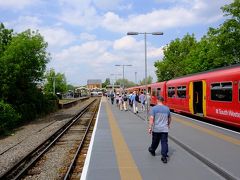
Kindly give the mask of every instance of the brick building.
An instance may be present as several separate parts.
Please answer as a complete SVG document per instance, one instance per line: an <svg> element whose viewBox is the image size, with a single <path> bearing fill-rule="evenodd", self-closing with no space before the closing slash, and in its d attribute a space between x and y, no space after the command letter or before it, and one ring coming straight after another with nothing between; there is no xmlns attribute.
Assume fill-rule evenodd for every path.
<svg viewBox="0 0 240 180"><path fill-rule="evenodd" d="M102 83L100 79L91 79L87 81L87 88L89 89L93 89L100 88L101 90L102 86Z"/></svg>

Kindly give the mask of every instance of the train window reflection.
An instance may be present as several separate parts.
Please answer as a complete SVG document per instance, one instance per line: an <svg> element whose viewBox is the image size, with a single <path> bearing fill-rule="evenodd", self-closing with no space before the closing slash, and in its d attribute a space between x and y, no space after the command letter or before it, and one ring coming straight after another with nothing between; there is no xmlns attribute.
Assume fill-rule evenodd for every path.
<svg viewBox="0 0 240 180"><path fill-rule="evenodd" d="M175 97L175 87L168 87L168 97Z"/></svg>
<svg viewBox="0 0 240 180"><path fill-rule="evenodd" d="M157 90L156 92L156 88L153 88L152 91L152 96L156 96Z"/></svg>
<svg viewBox="0 0 240 180"><path fill-rule="evenodd" d="M186 98L186 86L181 86L177 87L177 96L180 98Z"/></svg>
<svg viewBox="0 0 240 180"><path fill-rule="evenodd" d="M161 88L157 88L157 96L161 95Z"/></svg>
<svg viewBox="0 0 240 180"><path fill-rule="evenodd" d="M232 82L223 82L221 83L215 83L211 84L211 100L220 101L232 101Z"/></svg>

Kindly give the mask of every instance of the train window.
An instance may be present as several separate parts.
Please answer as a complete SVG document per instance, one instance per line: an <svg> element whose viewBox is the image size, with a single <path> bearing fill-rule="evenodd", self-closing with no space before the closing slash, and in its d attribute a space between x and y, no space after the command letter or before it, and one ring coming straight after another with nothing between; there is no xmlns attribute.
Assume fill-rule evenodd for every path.
<svg viewBox="0 0 240 180"><path fill-rule="evenodd" d="M146 92L150 93L151 91L151 87L148 87L148 91Z"/></svg>
<svg viewBox="0 0 240 180"><path fill-rule="evenodd" d="M220 101L232 101L232 82L224 82L222 83L215 83L211 84L211 100Z"/></svg>
<svg viewBox="0 0 240 180"><path fill-rule="evenodd" d="M175 97L175 87L168 87L168 97Z"/></svg>
<svg viewBox="0 0 240 180"><path fill-rule="evenodd" d="M180 98L186 98L186 86L181 86L177 87L177 96Z"/></svg>
<svg viewBox="0 0 240 180"><path fill-rule="evenodd" d="M156 96L157 90L156 92L156 88L153 88L152 91L152 96Z"/></svg>
<svg viewBox="0 0 240 180"><path fill-rule="evenodd" d="M161 88L157 88L157 96L161 95Z"/></svg>
<svg viewBox="0 0 240 180"><path fill-rule="evenodd" d="M232 82L228 82L224 83L221 83L222 88L225 89L232 89Z"/></svg>
<svg viewBox="0 0 240 180"><path fill-rule="evenodd" d="M215 83L211 84L211 90L218 89L220 89L220 83Z"/></svg>

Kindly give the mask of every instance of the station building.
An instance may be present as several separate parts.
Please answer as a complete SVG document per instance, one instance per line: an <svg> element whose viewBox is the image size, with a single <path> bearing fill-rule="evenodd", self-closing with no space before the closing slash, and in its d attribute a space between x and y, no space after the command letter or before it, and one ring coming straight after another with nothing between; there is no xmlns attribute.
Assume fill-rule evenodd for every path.
<svg viewBox="0 0 240 180"><path fill-rule="evenodd" d="M87 82L87 88L91 90L94 89L101 89L102 87L102 81L99 79L89 79Z"/></svg>

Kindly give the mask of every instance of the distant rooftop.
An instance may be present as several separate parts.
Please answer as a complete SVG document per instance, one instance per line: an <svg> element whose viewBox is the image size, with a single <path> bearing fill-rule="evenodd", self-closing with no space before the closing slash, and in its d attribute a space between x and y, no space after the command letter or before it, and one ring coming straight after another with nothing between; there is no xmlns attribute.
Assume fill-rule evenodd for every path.
<svg viewBox="0 0 240 180"><path fill-rule="evenodd" d="M99 79L89 79L87 82L87 84L101 84L103 82Z"/></svg>

